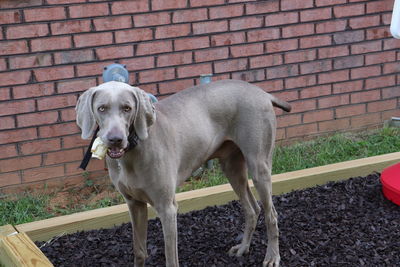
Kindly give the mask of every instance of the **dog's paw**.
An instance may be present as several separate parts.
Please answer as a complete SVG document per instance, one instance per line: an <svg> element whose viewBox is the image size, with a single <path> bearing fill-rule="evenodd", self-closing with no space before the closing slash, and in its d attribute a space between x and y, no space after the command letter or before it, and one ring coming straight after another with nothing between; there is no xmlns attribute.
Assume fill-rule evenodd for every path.
<svg viewBox="0 0 400 267"><path fill-rule="evenodd" d="M279 267L280 261L280 257L279 253L276 253L275 251L267 249L267 253L263 262L263 267Z"/></svg>
<svg viewBox="0 0 400 267"><path fill-rule="evenodd" d="M229 254L230 256L234 256L239 257L249 252L249 245L246 245L241 244L234 246L229 250Z"/></svg>

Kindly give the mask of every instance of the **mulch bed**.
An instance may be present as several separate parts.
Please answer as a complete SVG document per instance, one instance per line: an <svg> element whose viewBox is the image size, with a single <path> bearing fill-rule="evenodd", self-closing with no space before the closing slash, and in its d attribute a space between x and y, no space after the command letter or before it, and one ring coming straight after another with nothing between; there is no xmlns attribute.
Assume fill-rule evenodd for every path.
<svg viewBox="0 0 400 267"><path fill-rule="evenodd" d="M372 174L365 177L354 178L341 182L328 184L304 190L294 191L290 193L274 197L274 203L279 215L281 266L397 266L400 262L400 207L386 200L382 194L379 174ZM243 221L240 204L235 201L226 205L208 208L178 216L178 243L180 266L261 266L266 250L264 218L260 216L249 254L239 258L229 256L227 252L231 247L239 242ZM55 266L133 266L131 231L130 223L118 227L77 233L60 237L47 244L38 241L37 244ZM149 220L148 249L149 257L146 262L146 266L165 266L164 247L160 220Z"/></svg>

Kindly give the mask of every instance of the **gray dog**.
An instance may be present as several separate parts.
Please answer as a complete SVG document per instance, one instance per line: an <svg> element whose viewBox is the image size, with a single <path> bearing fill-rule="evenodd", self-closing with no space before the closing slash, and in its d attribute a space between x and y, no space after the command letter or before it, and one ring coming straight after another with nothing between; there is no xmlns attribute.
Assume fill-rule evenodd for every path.
<svg viewBox="0 0 400 267"><path fill-rule="evenodd" d="M88 90L79 98L76 109L77 113L77 123L82 131L82 138L87 139L93 135L98 125L99 129L98 135L108 148L106 160L112 182L125 198L129 209L133 227L133 234L135 266L144 266L147 255L146 243L147 239L147 203L151 204L159 215L162 225L165 243L166 266L179 266L177 246L177 204L175 200L175 189L208 159L217 158L233 189L240 199L245 215L245 223L244 234L240 244L233 246L228 254L240 256L248 252L252 236L261 210L248 185L248 170L251 174L265 212L268 244L263 266L279 266L279 235L277 223L277 215L272 200L271 169L276 127L276 121L273 105L290 112L291 106L249 83L235 80L223 80L186 89L154 104L143 90L120 82L108 82Z"/></svg>

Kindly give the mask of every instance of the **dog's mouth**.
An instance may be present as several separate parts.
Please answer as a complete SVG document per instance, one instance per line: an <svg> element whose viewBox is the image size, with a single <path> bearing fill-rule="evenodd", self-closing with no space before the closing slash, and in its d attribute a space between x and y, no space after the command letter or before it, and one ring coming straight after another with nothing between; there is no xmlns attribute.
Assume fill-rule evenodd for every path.
<svg viewBox="0 0 400 267"><path fill-rule="evenodd" d="M108 148L107 153L109 157L114 159L121 158L125 153L125 149L116 147L111 147L113 148Z"/></svg>

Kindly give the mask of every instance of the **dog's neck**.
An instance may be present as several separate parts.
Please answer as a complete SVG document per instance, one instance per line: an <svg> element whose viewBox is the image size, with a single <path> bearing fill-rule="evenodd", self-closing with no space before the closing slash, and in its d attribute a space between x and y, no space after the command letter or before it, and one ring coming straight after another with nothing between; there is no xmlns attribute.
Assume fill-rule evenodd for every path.
<svg viewBox="0 0 400 267"><path fill-rule="evenodd" d="M130 133L128 137L128 143L129 143L127 148L126 151L127 152L135 148L137 145L139 141L139 137L138 137L134 128L132 126L132 130L131 128Z"/></svg>

